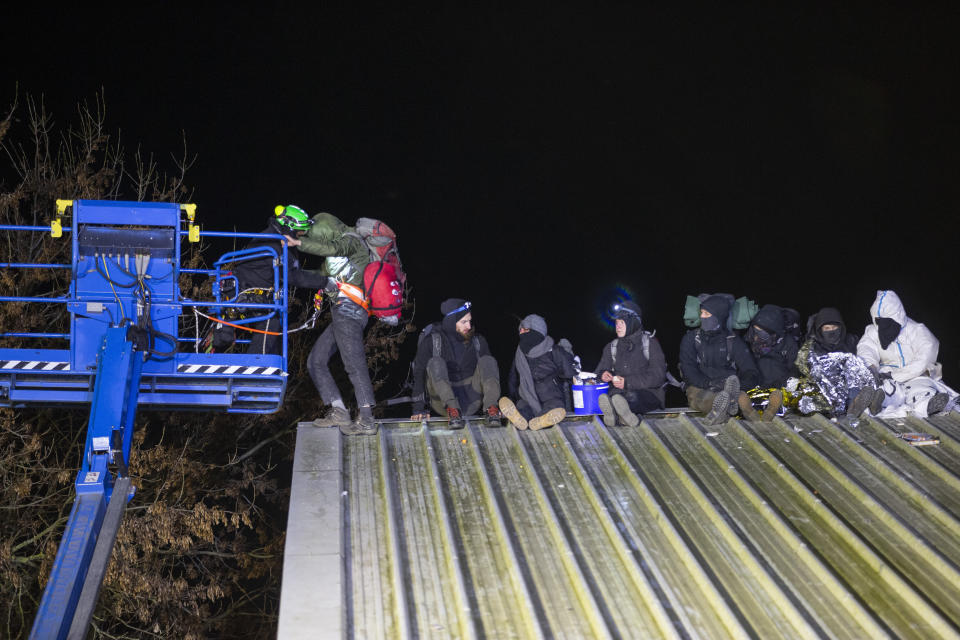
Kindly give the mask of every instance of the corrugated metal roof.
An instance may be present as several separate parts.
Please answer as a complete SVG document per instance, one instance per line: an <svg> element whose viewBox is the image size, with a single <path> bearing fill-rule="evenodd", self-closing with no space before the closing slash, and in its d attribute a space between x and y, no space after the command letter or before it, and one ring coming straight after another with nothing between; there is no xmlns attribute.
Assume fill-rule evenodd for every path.
<svg viewBox="0 0 960 640"><path fill-rule="evenodd" d="M341 437L338 432L300 425L281 601L280 637L515 638L542 637L753 638L937 638L960 637L960 413L923 420L860 420L854 427L818 416L781 418L768 423L737 420L712 428L684 415L646 419L637 427L607 428L595 419L573 419L541 432L478 426L449 431L438 424L384 423L377 437ZM939 445L914 447L896 434L917 431L939 436Z"/></svg>

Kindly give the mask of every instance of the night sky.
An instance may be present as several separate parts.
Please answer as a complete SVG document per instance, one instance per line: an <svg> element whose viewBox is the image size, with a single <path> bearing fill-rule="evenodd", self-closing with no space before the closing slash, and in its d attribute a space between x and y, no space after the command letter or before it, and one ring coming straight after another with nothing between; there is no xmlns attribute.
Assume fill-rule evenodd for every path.
<svg viewBox="0 0 960 640"><path fill-rule="evenodd" d="M61 122L69 121L78 102L104 90L110 127L121 130L125 143L164 156L180 148L182 132L197 160L188 177L204 229L258 231L277 203L297 203L312 213L329 210L351 224L359 215L384 219L396 230L416 302L418 327L439 318L439 302L450 296L472 299L477 329L488 337L505 375L513 354L518 317L534 312L545 315L554 338L569 337L589 368L613 333L597 319L618 286L628 291L643 307L646 327L656 330L675 374L684 296L721 290L799 309L804 318L823 306L839 306L851 331L861 333L877 288L894 288L912 318L927 324L940 340L946 382L960 387L957 272L960 147L960 16L955 8L800 3L766 8L652 9L629 3L546 4L527 10L415 9L403 5L342 9L285 5L252 11L229 5L147 3L102 16L47 12L6 16L0 104L9 104L15 89L42 96Z"/></svg>

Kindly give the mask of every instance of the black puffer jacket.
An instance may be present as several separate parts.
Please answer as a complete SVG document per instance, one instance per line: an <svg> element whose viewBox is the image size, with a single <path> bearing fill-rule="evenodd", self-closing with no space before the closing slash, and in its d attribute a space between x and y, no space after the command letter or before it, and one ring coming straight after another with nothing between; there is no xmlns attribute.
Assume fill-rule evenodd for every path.
<svg viewBox="0 0 960 640"><path fill-rule="evenodd" d="M776 305L769 304L763 306L753 319L745 337L760 373L758 386L765 389L783 387L788 378L799 376L795 363L799 347L795 339L785 334L783 309Z"/></svg>
<svg viewBox="0 0 960 640"><path fill-rule="evenodd" d="M624 378L624 390L618 390L611 384L609 392L614 394L632 390L646 390L656 395L662 405L664 401L664 388L667 368L664 355L658 340L650 334L643 331L638 322L636 330L632 333L609 343L604 347L601 359L596 368L599 376L605 371ZM643 343L645 332L648 345L648 356L644 355ZM613 346L616 342L616 356L613 355Z"/></svg>
<svg viewBox="0 0 960 640"><path fill-rule="evenodd" d="M566 404L565 393L563 384L564 380L572 378L577 374L572 353L554 344L551 350L537 357L524 356L530 368L536 395L542 406L544 412L554 408L564 408ZM519 398L520 381L516 363L510 369L508 380L508 389L512 398Z"/></svg>
<svg viewBox="0 0 960 640"><path fill-rule="evenodd" d="M710 332L699 329L689 330L681 340L679 368L686 385L706 389L719 390L723 388L724 382L729 375L737 375L740 381L740 388L749 389L757 385L759 378L759 372L749 349L742 339L730 330L724 327ZM710 296L701 303L702 307L725 322L730 312L729 302L720 296Z"/></svg>

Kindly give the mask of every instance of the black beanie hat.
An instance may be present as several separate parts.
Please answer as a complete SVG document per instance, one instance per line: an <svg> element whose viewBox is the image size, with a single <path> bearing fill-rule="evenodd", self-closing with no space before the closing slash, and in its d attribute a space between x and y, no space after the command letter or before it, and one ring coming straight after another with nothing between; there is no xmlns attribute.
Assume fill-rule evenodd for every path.
<svg viewBox="0 0 960 640"><path fill-rule="evenodd" d="M455 324L466 315L472 311L468 302L462 299L456 298L450 298L441 303L441 312L443 316L442 324L445 329L452 332L455 331Z"/></svg>

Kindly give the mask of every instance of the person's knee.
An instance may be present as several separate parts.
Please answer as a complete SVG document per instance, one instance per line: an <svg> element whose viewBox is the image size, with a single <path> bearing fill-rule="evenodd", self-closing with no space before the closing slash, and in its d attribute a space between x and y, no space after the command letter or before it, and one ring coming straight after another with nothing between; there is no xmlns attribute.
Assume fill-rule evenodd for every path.
<svg viewBox="0 0 960 640"><path fill-rule="evenodd" d="M686 393L689 407L699 411L704 411L708 410L712 404L713 397L715 393L711 391L695 387L687 386Z"/></svg>
<svg viewBox="0 0 960 640"><path fill-rule="evenodd" d="M493 356L483 356L478 359L477 369L480 374L481 379L488 380L495 380L499 381L499 371L497 363Z"/></svg>

